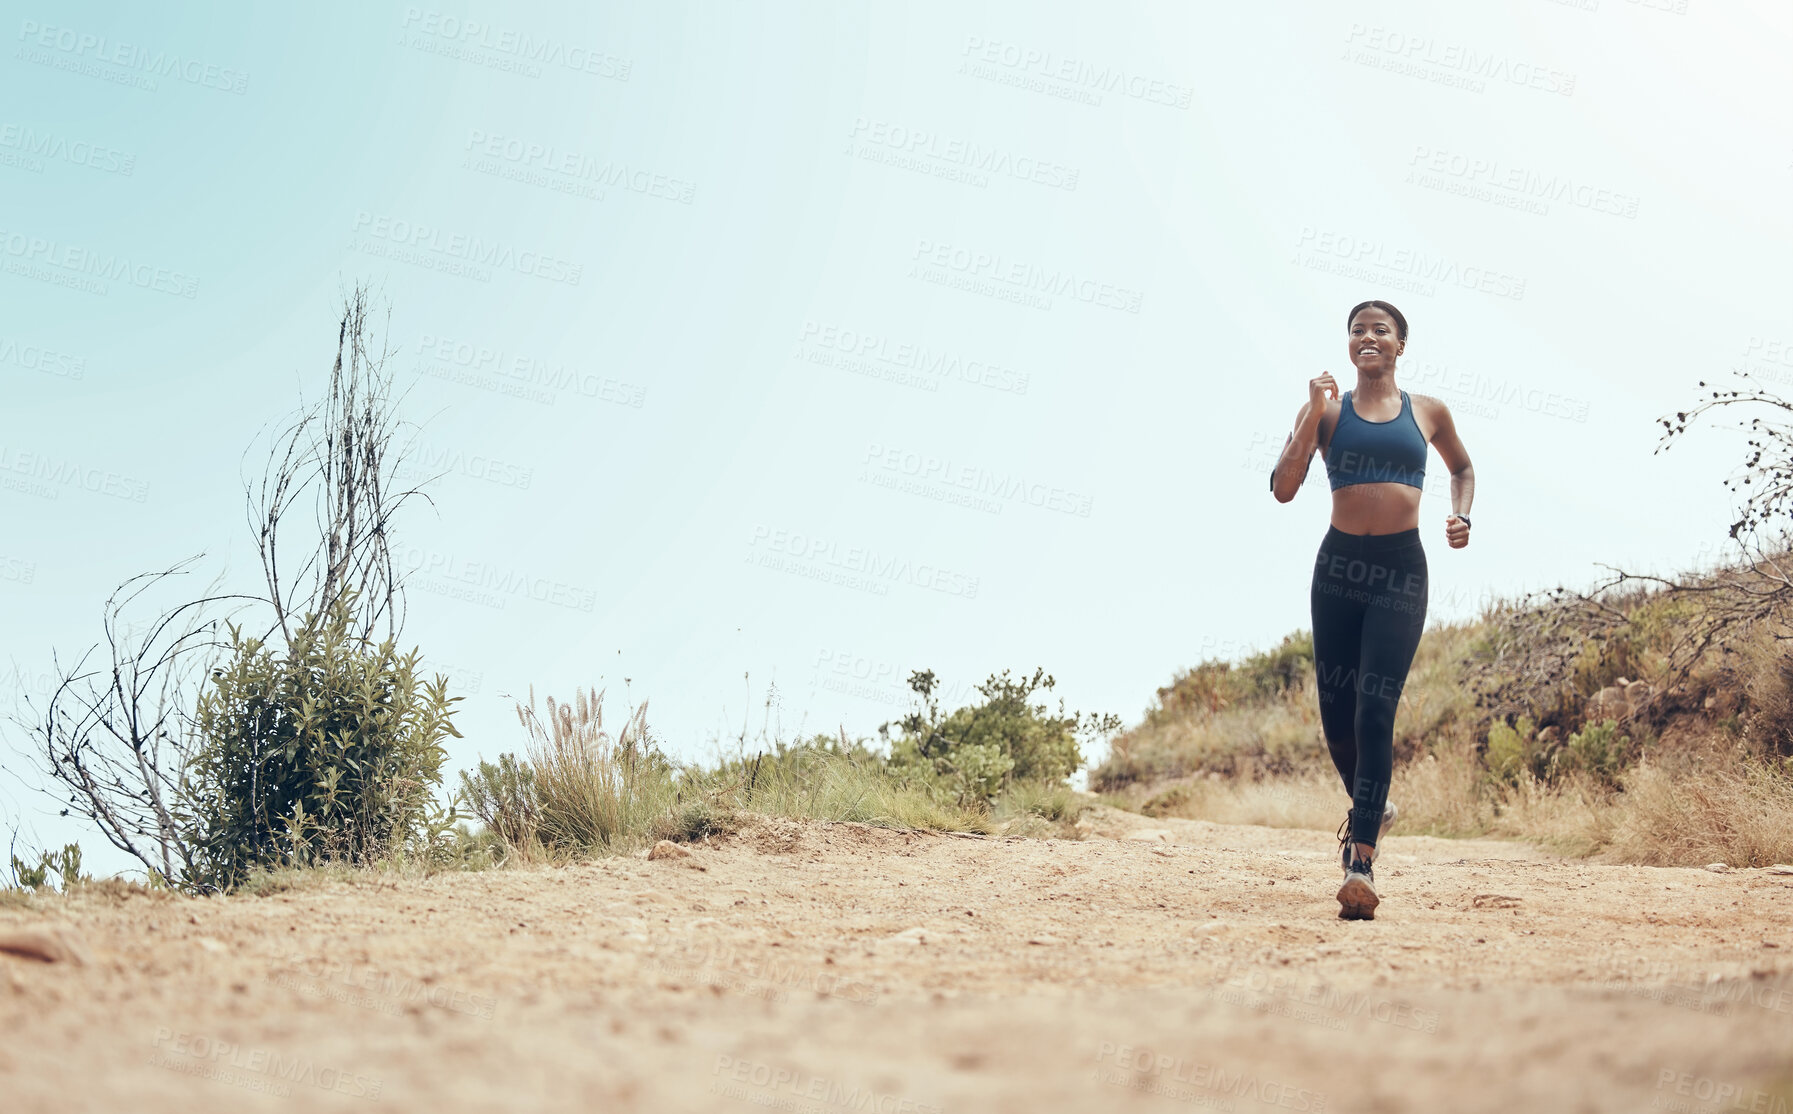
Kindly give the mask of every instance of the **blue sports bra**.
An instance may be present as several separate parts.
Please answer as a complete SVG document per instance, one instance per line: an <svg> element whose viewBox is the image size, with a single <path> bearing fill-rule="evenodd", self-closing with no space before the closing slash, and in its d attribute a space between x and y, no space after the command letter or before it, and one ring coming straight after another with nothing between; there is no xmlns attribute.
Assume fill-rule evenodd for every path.
<svg viewBox="0 0 1793 1114"><path fill-rule="evenodd" d="M1427 442L1415 419L1408 393L1401 390L1402 409L1394 419L1384 422L1371 422L1363 419L1355 412L1351 391L1343 394L1339 419L1330 439L1324 458L1332 490L1355 484L1377 482L1395 482L1423 488Z"/></svg>

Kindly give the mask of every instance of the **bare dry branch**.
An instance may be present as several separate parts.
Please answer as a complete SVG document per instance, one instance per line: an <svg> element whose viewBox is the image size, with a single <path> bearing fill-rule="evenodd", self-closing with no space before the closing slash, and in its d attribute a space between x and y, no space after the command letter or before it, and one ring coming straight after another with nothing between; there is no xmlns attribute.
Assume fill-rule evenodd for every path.
<svg viewBox="0 0 1793 1114"><path fill-rule="evenodd" d="M13 721L30 735L47 774L65 790L67 810L92 822L108 842L163 878L179 880L190 863L181 815L182 781L190 752L190 694L219 644L215 636L218 620L204 618L210 609L253 602L253 597L211 591L195 599L157 611L146 624L126 624L127 614L146 604L146 594L188 573L198 556L159 572L130 577L111 594L102 610L103 645L92 648L68 668L55 659L56 686L40 707L26 694ZM102 651L104 662L89 670L88 662Z"/></svg>
<svg viewBox="0 0 1793 1114"><path fill-rule="evenodd" d="M288 639L306 614L320 613L351 588L356 592L355 634L369 639L383 626L383 637L397 639L404 620L403 572L395 566L392 526L399 509L412 498L428 499L421 485L406 487L396 477L405 468L412 441L399 435L413 426L399 420L388 362L393 354L382 338L376 345L370 313L371 292L358 285L345 296L339 324L337 353L324 399L302 410L276 441L259 482L245 482L245 497L273 615L271 627ZM281 536L292 512L308 508L312 517L295 559Z"/></svg>
<svg viewBox="0 0 1793 1114"><path fill-rule="evenodd" d="M354 601L353 635L373 641L377 628L396 641L404 620L403 570L395 566L392 525L399 508L422 491L395 482L411 444L396 440L409 425L398 420L386 345L371 340L370 290L359 284L343 296L334 364L323 400L306 407L270 443L260 481L243 485L264 579L266 597L220 593L216 584L198 598L161 609L142 625L123 622L195 563L198 557L124 581L109 597L102 613L103 641L68 668L56 661L56 686L40 708L26 698L14 720L27 731L69 811L94 823L107 841L171 883L191 877L194 862L186 777L200 744L193 726L199 690L224 643L220 638L221 606L268 605L268 635L279 630L289 644L309 614L323 614L339 598ZM309 512L312 522L299 525L290 516Z"/></svg>

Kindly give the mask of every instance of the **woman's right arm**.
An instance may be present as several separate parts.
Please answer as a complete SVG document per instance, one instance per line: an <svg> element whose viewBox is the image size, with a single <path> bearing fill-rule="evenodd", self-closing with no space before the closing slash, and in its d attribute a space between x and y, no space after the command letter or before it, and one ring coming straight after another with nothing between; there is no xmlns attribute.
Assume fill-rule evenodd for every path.
<svg viewBox="0 0 1793 1114"><path fill-rule="evenodd" d="M1316 450L1321 419L1327 413L1327 401L1338 397L1338 388L1330 373L1324 373L1310 381L1310 400L1298 411L1293 430L1271 475L1271 489L1278 502L1286 503L1292 500L1305 480L1312 457Z"/></svg>

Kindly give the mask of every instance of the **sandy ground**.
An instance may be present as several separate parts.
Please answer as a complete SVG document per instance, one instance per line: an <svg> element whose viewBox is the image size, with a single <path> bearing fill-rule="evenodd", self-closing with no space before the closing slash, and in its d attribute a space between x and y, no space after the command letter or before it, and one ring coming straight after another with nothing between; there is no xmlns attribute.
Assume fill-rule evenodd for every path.
<svg viewBox="0 0 1793 1114"><path fill-rule="evenodd" d="M442 875L422 881L327 883L265 897L209 899L91 894L0 913L0 931L73 929L90 954L86 964L0 956L0 1108L10 1111L498 1110L900 1112L968 1111L1793 1111L1793 876L1567 863L1513 844L1389 836L1377 874L1384 901L1375 922L1338 921L1336 845L1329 833L1147 819L1100 809L1094 834L1082 841L968 838L774 820L676 859L625 858L564 868Z"/></svg>

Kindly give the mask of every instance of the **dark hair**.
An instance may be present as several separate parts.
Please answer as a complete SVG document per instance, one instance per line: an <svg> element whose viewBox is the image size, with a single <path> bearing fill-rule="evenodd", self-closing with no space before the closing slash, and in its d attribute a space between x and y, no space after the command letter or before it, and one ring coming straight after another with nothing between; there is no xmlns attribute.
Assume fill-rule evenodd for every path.
<svg viewBox="0 0 1793 1114"><path fill-rule="evenodd" d="M1397 328L1397 336L1400 341L1406 341L1408 333L1408 324L1403 314L1393 304L1380 300L1364 301L1351 309L1346 325L1348 331L1359 313L1367 308L1378 308L1389 314L1395 321Z"/></svg>

